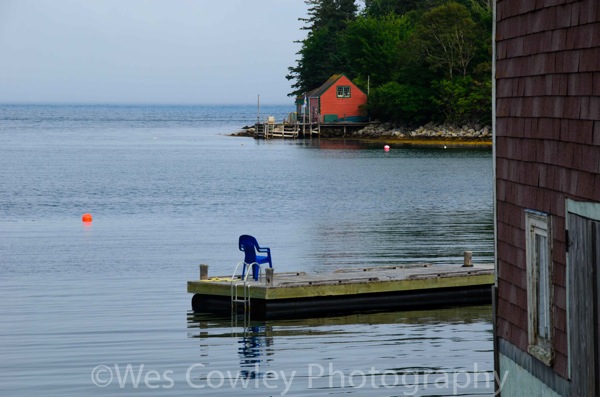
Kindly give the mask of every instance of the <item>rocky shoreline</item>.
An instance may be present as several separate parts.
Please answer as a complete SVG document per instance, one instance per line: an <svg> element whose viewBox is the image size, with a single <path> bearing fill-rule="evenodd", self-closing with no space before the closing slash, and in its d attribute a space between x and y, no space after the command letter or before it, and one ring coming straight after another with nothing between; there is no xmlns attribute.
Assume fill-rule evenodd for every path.
<svg viewBox="0 0 600 397"><path fill-rule="evenodd" d="M492 139L491 126L469 125L457 126L453 125L429 123L414 129L406 127L401 127L388 123L373 123L359 130L344 132L344 128L321 128L321 138L339 138L365 140L432 141L456 141L487 142L491 143ZM244 127L240 132L232 134L234 136L253 136L254 132L254 127Z"/></svg>
<svg viewBox="0 0 600 397"><path fill-rule="evenodd" d="M432 123L427 124L414 129L403 127L397 127L387 123L373 124L359 130L350 133L346 133L346 137L361 139L413 139L460 140L474 140L491 141L492 136L491 127L487 126L469 125L460 126L446 125L440 125ZM334 137L338 136L340 132L334 132Z"/></svg>

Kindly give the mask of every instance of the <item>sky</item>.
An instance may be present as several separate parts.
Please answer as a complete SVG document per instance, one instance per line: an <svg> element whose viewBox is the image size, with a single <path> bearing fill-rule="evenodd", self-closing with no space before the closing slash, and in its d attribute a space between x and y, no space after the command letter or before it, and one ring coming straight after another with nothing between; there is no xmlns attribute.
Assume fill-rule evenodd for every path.
<svg viewBox="0 0 600 397"><path fill-rule="evenodd" d="M256 103L258 94L264 104L286 104L294 101L286 95L291 91L291 82L285 78L288 66L294 66L300 45L294 42L307 36L298 18L306 16L307 5L301 0L0 0L0 103L69 103L244 104Z"/></svg>

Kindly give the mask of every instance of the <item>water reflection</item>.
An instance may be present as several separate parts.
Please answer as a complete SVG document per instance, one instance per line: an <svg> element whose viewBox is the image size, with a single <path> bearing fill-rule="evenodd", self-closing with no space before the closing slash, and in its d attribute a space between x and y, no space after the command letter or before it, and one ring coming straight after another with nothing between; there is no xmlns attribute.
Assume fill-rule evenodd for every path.
<svg viewBox="0 0 600 397"><path fill-rule="evenodd" d="M273 343L273 338L269 335L272 327L269 325L253 325L244 328L242 337L237 342L241 345L238 349L238 353L240 361L241 374L244 379L250 379L259 378L262 376L259 369L264 360L268 361L267 357L274 354L274 350L270 348Z"/></svg>
<svg viewBox="0 0 600 397"><path fill-rule="evenodd" d="M463 386L459 395L493 395L493 382L485 383L485 379L493 379L493 367L491 321L491 307L487 305L438 310L356 314L334 317L293 320L242 321L238 319L188 312L188 337L199 339L199 353L208 368L229 374L228 390L215 390L216 394L229 395L233 384L240 386L243 380L256 387L244 391L244 395L265 395L264 384L276 385L277 389L268 395L280 394L286 387L284 379L295 378L290 384L294 395L309 395L318 389L320 395L343 393L361 396L384 395L451 395L461 380L452 378L451 374L473 377L478 373L480 384ZM357 373L366 376L365 387L357 387L359 380ZM381 383L393 383L397 386L387 390ZM209 373L204 375L203 381L211 381ZM443 376L449 380L444 386L440 382Z"/></svg>

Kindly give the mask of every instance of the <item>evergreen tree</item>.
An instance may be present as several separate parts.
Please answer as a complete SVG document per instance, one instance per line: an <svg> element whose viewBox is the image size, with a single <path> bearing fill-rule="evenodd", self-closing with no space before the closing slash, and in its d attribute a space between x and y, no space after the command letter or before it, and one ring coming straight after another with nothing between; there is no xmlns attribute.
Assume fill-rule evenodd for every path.
<svg viewBox="0 0 600 397"><path fill-rule="evenodd" d="M367 15L375 17L382 17L390 14L403 15L409 12L425 8L430 8L432 2L437 0L365 0L365 11Z"/></svg>
<svg viewBox="0 0 600 397"><path fill-rule="evenodd" d="M359 83L364 85L369 77L372 85L377 86L396 80L399 76L399 69L402 62L402 42L406 40L411 28L407 18L388 13L385 17L378 18L367 16L358 16L355 21L348 24L345 34L346 55L351 61L349 70Z"/></svg>
<svg viewBox="0 0 600 397"><path fill-rule="evenodd" d="M354 20L358 9L355 0L304 0L309 7L308 12L308 18L298 18L307 25L302 29L308 30L307 38L299 42L303 45L298 53L297 65L288 68L289 73L285 78L296 81L291 87L295 90L288 95L297 96L317 87L324 82L333 74L347 71L349 62L343 51L343 33L348 22Z"/></svg>

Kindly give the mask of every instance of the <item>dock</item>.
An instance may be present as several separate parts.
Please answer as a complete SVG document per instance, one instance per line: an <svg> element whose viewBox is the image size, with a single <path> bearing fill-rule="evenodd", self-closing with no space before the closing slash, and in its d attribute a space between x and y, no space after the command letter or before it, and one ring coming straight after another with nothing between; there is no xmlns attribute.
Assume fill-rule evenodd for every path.
<svg viewBox="0 0 600 397"><path fill-rule="evenodd" d="M303 138L320 137L322 131L339 130L344 136L349 132L364 128L370 124L369 122L340 121L324 123L318 120L302 122L291 117L280 122L276 122L273 116L269 116L265 122L256 122L253 128L253 136L255 139L290 138L294 139L299 138Z"/></svg>
<svg viewBox="0 0 600 397"><path fill-rule="evenodd" d="M290 124L285 122L277 124L273 122L268 122L264 123L256 123L254 126L254 132L253 137L256 139L289 138L299 138L302 131L297 124Z"/></svg>
<svg viewBox="0 0 600 397"><path fill-rule="evenodd" d="M187 281L187 292L193 294L192 307L194 311L219 314L246 313L254 319L269 319L317 317L362 312L442 308L454 306L487 304L491 302L491 287L494 283L494 264L471 265L467 267L459 265L406 264L397 266L341 269L326 273L293 272L277 273L268 268L257 282L249 278L244 280L239 276L208 277L207 265L201 265L201 275L199 280Z"/></svg>

